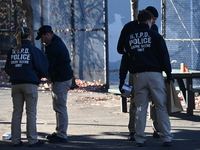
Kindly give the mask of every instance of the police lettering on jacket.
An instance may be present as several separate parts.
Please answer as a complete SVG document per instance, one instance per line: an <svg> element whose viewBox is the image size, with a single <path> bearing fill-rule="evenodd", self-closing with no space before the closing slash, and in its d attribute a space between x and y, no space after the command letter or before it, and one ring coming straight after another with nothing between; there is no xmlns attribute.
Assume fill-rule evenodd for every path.
<svg viewBox="0 0 200 150"><path fill-rule="evenodd" d="M11 58L11 64L14 64L16 68L17 67L22 67L22 64L29 64L31 54L29 53L29 49L27 48L20 48L22 49L18 52L16 51L12 51Z"/></svg>
<svg viewBox="0 0 200 150"><path fill-rule="evenodd" d="M129 45L131 49L131 50L136 49L137 49L138 52L140 52L144 51L144 48L151 47L151 38L148 33L149 32L136 32L138 33L134 33L130 35L129 44Z"/></svg>

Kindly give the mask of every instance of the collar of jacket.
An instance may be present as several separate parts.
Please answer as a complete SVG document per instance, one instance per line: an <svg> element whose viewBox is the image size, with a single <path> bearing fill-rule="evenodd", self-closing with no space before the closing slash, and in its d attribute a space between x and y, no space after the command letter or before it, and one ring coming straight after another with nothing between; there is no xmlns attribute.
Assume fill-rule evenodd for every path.
<svg viewBox="0 0 200 150"><path fill-rule="evenodd" d="M31 41L29 40L24 40L20 41L23 43L27 43L31 44Z"/></svg>
<svg viewBox="0 0 200 150"><path fill-rule="evenodd" d="M138 28L148 28L149 30L149 28L148 24L144 23L140 23L138 26L140 27Z"/></svg>
<svg viewBox="0 0 200 150"><path fill-rule="evenodd" d="M55 33L54 34L50 42L46 45L44 46L47 47L52 43L52 42L58 38L59 38Z"/></svg>

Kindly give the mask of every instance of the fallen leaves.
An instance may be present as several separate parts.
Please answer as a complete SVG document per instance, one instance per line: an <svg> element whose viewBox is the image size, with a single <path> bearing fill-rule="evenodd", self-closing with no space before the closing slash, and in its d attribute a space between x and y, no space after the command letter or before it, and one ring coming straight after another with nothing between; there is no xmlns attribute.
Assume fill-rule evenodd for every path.
<svg viewBox="0 0 200 150"><path fill-rule="evenodd" d="M76 89L70 90L69 92L83 93L84 92L98 91L102 91L100 90L104 89L103 83L102 85L99 81L96 81L92 82L88 81L79 79L75 79L75 81L76 85L80 86Z"/></svg>
<svg viewBox="0 0 200 150"><path fill-rule="evenodd" d="M69 90L69 93L82 93L95 92L99 92L106 88L104 86L100 81L92 81L94 82L79 79L75 79L75 84L79 87L72 90ZM79 98L76 100L82 101L80 100L85 101L91 100L96 101L102 101L110 99L120 99L120 96L112 97L114 96L109 97L105 92L105 97L89 97ZM9 81L9 77L5 72L5 71L0 69L0 86L8 86L10 85ZM43 83L39 85L39 88L44 91L48 90L51 88L51 84L50 84L44 80L43 79ZM196 96L195 97L195 106L199 108L200 108L200 95ZM185 101L184 103L183 97L181 93L178 93L178 96L180 100L182 105L185 106ZM131 99L127 99L128 103L130 100Z"/></svg>

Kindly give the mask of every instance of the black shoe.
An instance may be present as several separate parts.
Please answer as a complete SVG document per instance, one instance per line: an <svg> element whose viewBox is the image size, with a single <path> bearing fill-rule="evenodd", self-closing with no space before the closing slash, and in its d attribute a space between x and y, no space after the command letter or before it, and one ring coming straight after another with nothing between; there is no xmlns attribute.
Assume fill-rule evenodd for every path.
<svg viewBox="0 0 200 150"><path fill-rule="evenodd" d="M55 133L53 133L50 135L46 135L46 137L44 138L49 139L56 137L57 135L57 133L53 132Z"/></svg>
<svg viewBox="0 0 200 150"><path fill-rule="evenodd" d="M43 141L37 140L39 141L33 144L29 144L28 147L37 147L43 145L45 143Z"/></svg>
<svg viewBox="0 0 200 150"><path fill-rule="evenodd" d="M135 132L131 132L128 137L128 140L132 141L136 141L135 140L134 136Z"/></svg>
<svg viewBox="0 0 200 150"><path fill-rule="evenodd" d="M23 144L23 142L21 140L18 144L14 144L11 146L16 147L24 145Z"/></svg>
<svg viewBox="0 0 200 150"><path fill-rule="evenodd" d="M153 137L154 138L160 138L160 135L156 132L154 130Z"/></svg>
<svg viewBox="0 0 200 150"><path fill-rule="evenodd" d="M172 146L172 142L164 142L163 145L164 147L168 147Z"/></svg>
<svg viewBox="0 0 200 150"><path fill-rule="evenodd" d="M53 138L50 138L48 142L51 143L67 143L69 141L65 138L62 138L57 136Z"/></svg>
<svg viewBox="0 0 200 150"><path fill-rule="evenodd" d="M136 143L136 147L144 147L145 146L145 142L143 143Z"/></svg>

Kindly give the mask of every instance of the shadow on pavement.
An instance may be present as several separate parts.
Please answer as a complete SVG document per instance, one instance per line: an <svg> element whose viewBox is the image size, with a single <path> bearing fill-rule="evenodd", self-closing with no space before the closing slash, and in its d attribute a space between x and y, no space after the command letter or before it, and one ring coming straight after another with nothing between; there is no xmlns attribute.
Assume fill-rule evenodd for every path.
<svg viewBox="0 0 200 150"><path fill-rule="evenodd" d="M152 133L146 133L147 137L146 147L139 148L135 147L135 142L131 141L127 141L127 132L122 133L104 132L103 132L99 135L80 135L72 136L74 135L69 135L69 142L65 144L52 144L47 142L44 138L47 133L44 133L40 132L39 135L39 139L40 139L46 142L45 144L41 146L36 148L32 148L28 147L28 143L25 139L21 139L25 142L22 147L13 147L11 146L11 142L10 140L6 141L0 141L0 149L3 150L19 150L17 149L24 150L30 149L45 150L49 149L52 150L76 150L80 149L84 150L93 149L101 149L110 150L108 149L117 150L131 149L150 150L199 150L200 148L199 139L200 135L200 131L186 130L178 130L178 128L174 134L173 146L171 147L162 147L162 142L160 139L156 139L152 137ZM111 136L109 135L116 136L116 139L105 138L107 137L105 136Z"/></svg>

